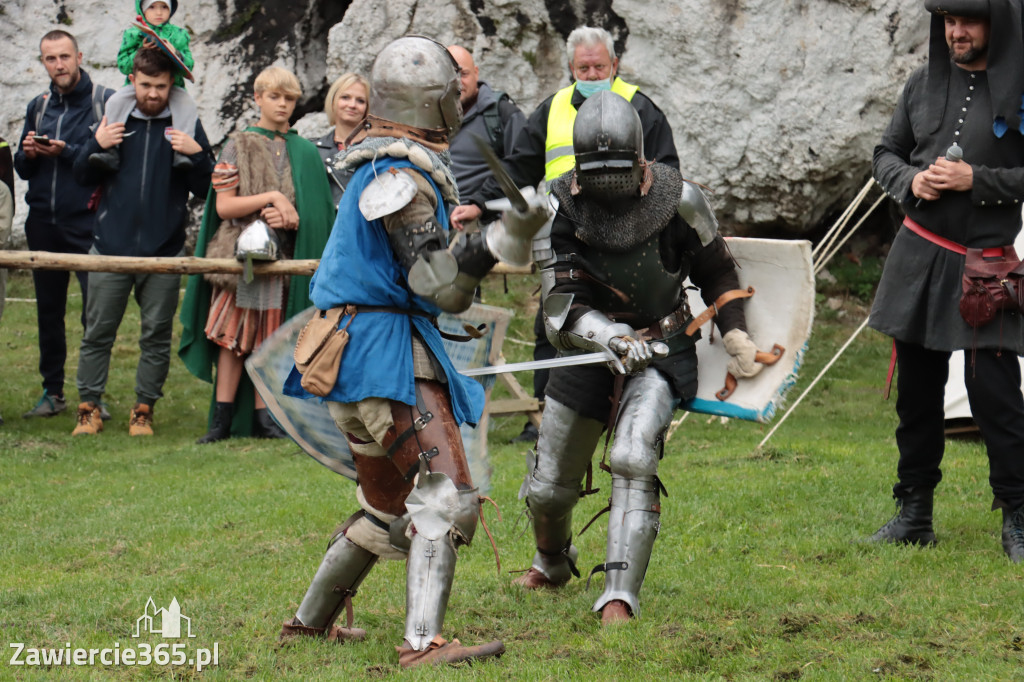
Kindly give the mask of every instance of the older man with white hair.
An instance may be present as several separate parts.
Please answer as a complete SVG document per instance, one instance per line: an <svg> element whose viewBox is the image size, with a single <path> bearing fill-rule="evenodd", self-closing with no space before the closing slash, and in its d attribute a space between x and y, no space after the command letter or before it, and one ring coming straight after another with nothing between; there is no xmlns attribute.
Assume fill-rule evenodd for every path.
<svg viewBox="0 0 1024 682"><path fill-rule="evenodd" d="M549 182L573 167L572 131L577 111L584 101L597 92L611 90L629 100L640 116L646 158L678 169L679 162L670 125L659 107L635 85L629 84L618 76L619 62L611 35L604 28L584 26L571 31L566 42L568 65L573 82L543 101L529 117L525 128L519 133L512 152L502 161L519 186L536 185L543 179ZM461 228L461 223L479 217L484 202L504 196L495 180L490 179L476 192L462 196L464 204L453 211L452 223Z"/></svg>
<svg viewBox="0 0 1024 682"><path fill-rule="evenodd" d="M659 162L678 170L679 162L670 125L659 107L637 87L617 77L619 62L611 35L603 28L584 26L571 31L566 42L568 65L573 82L542 102L530 116L517 137L512 152L504 157L503 163L519 187L536 185L543 179L549 184L556 178L574 167L572 132L578 109L590 97L600 91L610 90L628 99L639 115L643 132L643 146L647 160ZM501 189L493 178L488 178L477 191L462 192L463 205L456 207L451 214L452 226L461 229L467 223L479 218L486 201L502 197ZM535 323L536 344L533 357L539 360L553 357L558 353L546 340L539 311ZM549 370L539 370L534 373L534 396L543 401ZM522 433L512 442L528 442L536 439L537 431L532 423L527 423Z"/></svg>

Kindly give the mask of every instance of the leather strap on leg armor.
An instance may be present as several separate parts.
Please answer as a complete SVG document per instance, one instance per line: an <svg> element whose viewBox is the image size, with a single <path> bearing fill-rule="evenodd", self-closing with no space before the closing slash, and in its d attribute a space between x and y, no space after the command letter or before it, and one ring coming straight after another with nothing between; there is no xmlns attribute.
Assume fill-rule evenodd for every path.
<svg viewBox="0 0 1024 682"><path fill-rule="evenodd" d="M655 539L660 529L660 514L659 493L661 486L656 477L629 479L613 474L612 479L612 492L605 563L596 567L591 573L606 571L605 590L592 609L598 613L609 601L620 600L626 603L634 616L639 614L638 594L643 582L650 559Z"/></svg>
<svg viewBox="0 0 1024 682"><path fill-rule="evenodd" d="M441 633L454 575L458 546L471 543L477 524L480 503L477 488L457 489L455 484L445 473L432 473L419 476L416 486L405 501L411 518L412 538L407 561L407 590L405 639L414 650L421 651L427 648Z"/></svg>
<svg viewBox="0 0 1024 682"><path fill-rule="evenodd" d="M329 630L343 607L349 609L348 627L351 627L351 597L355 595L358 587L376 562L378 557L348 540L344 534L347 527L366 514L361 510L348 519L339 529L332 538L327 551L296 613L296 617L302 626Z"/></svg>
<svg viewBox="0 0 1024 682"><path fill-rule="evenodd" d="M436 472L445 473L460 488L472 488L472 481L460 433L454 417L445 387L436 381L416 380L416 406L411 406L392 400L392 415L394 424L383 439L382 445L386 450L386 457L376 457L353 454L359 484L368 503L375 508L395 516L403 516L406 512L405 500L413 488L413 480L418 473Z"/></svg>

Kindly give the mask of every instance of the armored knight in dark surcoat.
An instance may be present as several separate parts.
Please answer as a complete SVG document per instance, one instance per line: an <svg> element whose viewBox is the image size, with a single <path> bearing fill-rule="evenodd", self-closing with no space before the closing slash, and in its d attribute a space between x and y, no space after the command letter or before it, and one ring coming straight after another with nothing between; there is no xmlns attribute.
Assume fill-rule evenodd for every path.
<svg viewBox="0 0 1024 682"><path fill-rule="evenodd" d="M641 123L635 111L624 98L608 91L590 98L580 109L574 127L575 169L555 179L550 190L558 211L549 234L534 240L534 255L541 269L544 318L549 339L563 352L610 350L611 369L598 365L562 367L552 371L537 449L522 490L532 516L537 549L531 569L515 582L527 588L562 585L576 574L577 549L572 543L572 509L585 492L582 484L603 429L615 429L608 456L612 481L606 560L591 572L606 572L605 590L594 606L606 624L639 614L638 597L659 527L661 484L657 475L666 430L676 406L697 393L697 332L686 333L692 318L683 283L689 279L710 307L717 303L717 323L731 359L729 369L737 377L751 377L762 368L755 360L756 349L746 332L743 304L732 295L739 287L734 263L703 193L669 166L644 161Z"/></svg>

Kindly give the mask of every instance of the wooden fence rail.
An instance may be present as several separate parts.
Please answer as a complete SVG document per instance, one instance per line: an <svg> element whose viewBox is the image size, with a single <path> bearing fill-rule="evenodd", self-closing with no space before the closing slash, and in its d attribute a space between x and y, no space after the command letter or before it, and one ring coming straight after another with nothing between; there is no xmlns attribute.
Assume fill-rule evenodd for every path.
<svg viewBox="0 0 1024 682"><path fill-rule="evenodd" d="M54 253L42 251L0 251L0 269L56 270L103 272L179 274L224 273L242 273L242 264L233 258L217 259L189 257L134 257ZM254 273L258 275L312 275L320 261L316 259L302 260L286 260L254 264ZM508 274L519 275L530 274L534 271L532 266L516 267L499 263L492 269L491 274Z"/></svg>

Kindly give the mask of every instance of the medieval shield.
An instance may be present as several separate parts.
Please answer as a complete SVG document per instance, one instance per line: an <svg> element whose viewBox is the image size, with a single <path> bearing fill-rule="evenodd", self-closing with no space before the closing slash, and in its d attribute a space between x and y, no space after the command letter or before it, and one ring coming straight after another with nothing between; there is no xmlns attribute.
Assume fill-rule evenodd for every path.
<svg viewBox="0 0 1024 682"><path fill-rule="evenodd" d="M726 238L728 245L738 265L737 272L741 288L754 287L755 294L744 302L748 333L760 350L770 353L776 344L784 349L778 361L765 367L756 377L739 380L733 393L723 401L715 395L726 386L728 356L717 329L711 334L708 323L703 326L701 339L697 342L698 365L698 395L681 405L681 409L759 422L769 422L781 404L785 393L795 382L812 328L815 292L810 243L805 240ZM688 290L690 306L696 316L708 307L693 290Z"/></svg>

